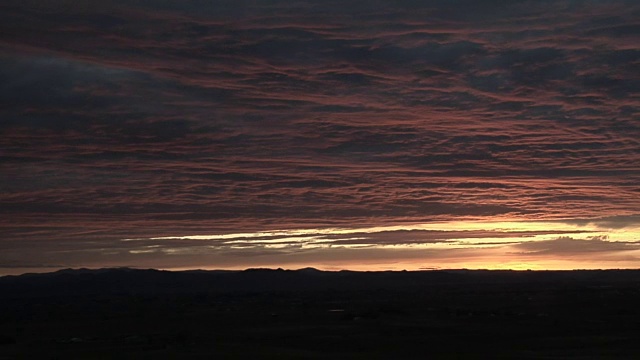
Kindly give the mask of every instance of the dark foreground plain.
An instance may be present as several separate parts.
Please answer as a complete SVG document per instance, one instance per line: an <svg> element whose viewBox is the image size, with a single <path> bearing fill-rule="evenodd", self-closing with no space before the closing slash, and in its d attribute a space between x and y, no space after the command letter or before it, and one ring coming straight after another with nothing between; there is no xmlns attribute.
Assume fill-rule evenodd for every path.
<svg viewBox="0 0 640 360"><path fill-rule="evenodd" d="M518 272L512 271L326 272L309 269L293 271L260 269L234 272L216 271L171 272L151 270L116 269L86 270L81 269L0 278L0 359L456 359L486 359L507 358L530 359L617 359L640 358L640 270Z"/></svg>

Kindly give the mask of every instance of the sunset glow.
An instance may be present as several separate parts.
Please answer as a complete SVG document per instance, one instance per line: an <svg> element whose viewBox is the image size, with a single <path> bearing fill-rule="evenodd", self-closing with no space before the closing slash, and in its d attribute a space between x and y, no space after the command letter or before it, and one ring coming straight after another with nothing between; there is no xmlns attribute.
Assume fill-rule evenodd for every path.
<svg viewBox="0 0 640 360"><path fill-rule="evenodd" d="M595 223L577 225L560 222L545 222L472 221L361 228L343 228L278 230L250 233L236 233L129 239L122 242L141 242L140 249L130 250L132 254L163 254L220 257L227 255L236 256L242 252L251 253L255 256L245 263L238 259L233 259L239 264L230 264L225 268L238 269L249 267L275 267L298 268L310 266L328 270L344 269L359 270L414 270L437 269L499 269L532 270L627 268L637 268L637 257L640 253L640 227L631 227L619 229L607 228ZM203 262L202 268L211 268Z"/></svg>

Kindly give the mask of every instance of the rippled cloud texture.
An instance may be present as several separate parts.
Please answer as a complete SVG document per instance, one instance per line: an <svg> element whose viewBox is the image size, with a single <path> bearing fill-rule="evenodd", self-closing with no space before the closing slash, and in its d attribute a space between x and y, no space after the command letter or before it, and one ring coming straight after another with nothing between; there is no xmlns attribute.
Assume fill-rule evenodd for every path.
<svg viewBox="0 0 640 360"><path fill-rule="evenodd" d="M637 1L495 1L491 0L377 1L206 1L130 0L99 2L8 0L0 3L0 228L0 266L7 268L122 265L166 267L235 267L286 264L318 265L399 262L463 265L482 255L490 265L491 249L460 246L461 238L487 243L506 236L493 225L471 230L466 224L504 221L566 225L566 229L537 227L533 233L508 234L514 244L501 244L504 257L589 256L595 266L608 267L603 254L616 253L618 261L635 261L635 243L640 220L640 5ZM253 233L234 245L189 239L184 236ZM314 241L303 241L267 232L307 230ZM443 230L411 227L416 224L456 222L458 229ZM267 240L281 242L282 247L265 246ZM416 244L434 245L433 249L415 249Z"/></svg>

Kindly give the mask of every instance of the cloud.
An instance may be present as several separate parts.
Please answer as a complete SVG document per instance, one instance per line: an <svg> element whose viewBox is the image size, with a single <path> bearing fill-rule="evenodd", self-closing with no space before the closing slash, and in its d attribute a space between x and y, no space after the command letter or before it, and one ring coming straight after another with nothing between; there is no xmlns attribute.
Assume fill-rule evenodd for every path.
<svg viewBox="0 0 640 360"><path fill-rule="evenodd" d="M572 219L563 222L570 224L575 224L581 226L585 226L591 224L595 225L600 228L607 229L615 229L634 228L640 226L640 215L634 215L621 215L606 217L598 217L587 219Z"/></svg>
<svg viewBox="0 0 640 360"><path fill-rule="evenodd" d="M530 242L526 242L512 246L515 248L522 250L522 254L531 255L548 255L575 256L599 253L621 252L634 251L640 250L640 241L609 241L607 236L596 236L586 239L575 239L571 237L562 237L552 240Z"/></svg>
<svg viewBox="0 0 640 360"><path fill-rule="evenodd" d="M634 223L640 199L640 135L637 62L640 56L633 34L639 9L635 1L552 2L513 1L506 5L497 1L371 2L251 1L184 2L123 0L86 6L63 0L43 1L9 1L0 6L0 98L5 106L0 109L0 197L4 216L0 223L6 238L56 242L90 240L109 242L122 238L269 230L285 228L353 227L445 221L521 219L593 222L612 229ZM376 244L434 240L430 234L377 235L368 240Z"/></svg>

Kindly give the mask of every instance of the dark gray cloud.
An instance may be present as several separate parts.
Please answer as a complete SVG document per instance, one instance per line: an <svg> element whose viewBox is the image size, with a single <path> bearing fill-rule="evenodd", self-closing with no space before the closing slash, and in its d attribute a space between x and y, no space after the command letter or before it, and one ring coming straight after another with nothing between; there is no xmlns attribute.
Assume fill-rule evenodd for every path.
<svg viewBox="0 0 640 360"><path fill-rule="evenodd" d="M575 219L565 220L564 222L581 226L586 226L591 224L603 229L623 229L629 227L637 227L640 223L640 215L617 215L619 216L600 217L596 218L582 219L577 218Z"/></svg>
<svg viewBox="0 0 640 360"><path fill-rule="evenodd" d="M114 1L86 6L69 1L8 0L0 6L0 197L4 242L51 240L58 244L89 239L108 243L123 238L217 233L284 228L356 227L437 221L492 219L553 220L621 228L640 214L640 81L637 27L640 7L635 1L452 1L326 1Z"/></svg>
<svg viewBox="0 0 640 360"><path fill-rule="evenodd" d="M522 250L524 254L531 255L549 255L572 256L576 256L597 253L605 253L618 252L635 251L640 250L640 241L609 241L606 236L598 236L585 239L575 239L571 237L561 237L551 240L540 241L521 243L513 247Z"/></svg>

